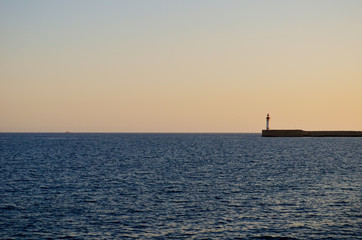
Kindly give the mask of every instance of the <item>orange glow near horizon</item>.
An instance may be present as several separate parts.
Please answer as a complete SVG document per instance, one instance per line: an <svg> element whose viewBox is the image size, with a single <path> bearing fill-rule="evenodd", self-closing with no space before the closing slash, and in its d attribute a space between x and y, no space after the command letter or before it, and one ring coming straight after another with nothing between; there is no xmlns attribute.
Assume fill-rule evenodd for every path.
<svg viewBox="0 0 362 240"><path fill-rule="evenodd" d="M271 113L271 129L338 130L362 130L362 31L360 25L362 21L362 2L353 0L339 1L310 1L292 2L284 0L268 1L228 1L224 2L202 1L167 2L161 1L109 1L105 3L61 1L22 1L18 4L5 0L0 3L0 30L2 34L0 41L0 132L240 132L259 132L265 128L265 115Z"/></svg>

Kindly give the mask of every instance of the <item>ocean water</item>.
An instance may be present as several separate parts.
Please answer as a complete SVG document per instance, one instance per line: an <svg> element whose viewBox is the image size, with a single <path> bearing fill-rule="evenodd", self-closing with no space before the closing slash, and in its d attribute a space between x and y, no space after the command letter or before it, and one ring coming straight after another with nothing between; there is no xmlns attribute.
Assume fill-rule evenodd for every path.
<svg viewBox="0 0 362 240"><path fill-rule="evenodd" d="M362 138L263 138L258 134L46 134L4 134L0 135L0 239L362 239Z"/></svg>

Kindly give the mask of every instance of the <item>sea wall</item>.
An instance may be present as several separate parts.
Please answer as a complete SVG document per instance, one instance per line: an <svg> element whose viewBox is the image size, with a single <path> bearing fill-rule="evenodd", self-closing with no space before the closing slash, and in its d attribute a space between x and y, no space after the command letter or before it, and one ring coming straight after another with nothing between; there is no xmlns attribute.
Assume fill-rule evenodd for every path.
<svg viewBox="0 0 362 240"><path fill-rule="evenodd" d="M303 137L304 135L304 131L302 130L262 130L262 136L265 137Z"/></svg>
<svg viewBox="0 0 362 240"><path fill-rule="evenodd" d="M305 131L306 134L311 137L362 137L362 131Z"/></svg>
<svg viewBox="0 0 362 240"><path fill-rule="evenodd" d="M362 137L362 131L305 131L297 129L293 130L262 130L262 137Z"/></svg>

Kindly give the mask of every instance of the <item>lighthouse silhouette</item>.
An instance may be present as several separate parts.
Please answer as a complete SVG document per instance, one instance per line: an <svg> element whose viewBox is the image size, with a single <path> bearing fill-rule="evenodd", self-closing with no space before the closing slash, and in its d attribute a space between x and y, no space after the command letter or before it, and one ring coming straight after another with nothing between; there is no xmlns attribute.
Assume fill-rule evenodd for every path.
<svg viewBox="0 0 362 240"><path fill-rule="evenodd" d="M266 130L269 130L269 125L270 117L268 112L266 119Z"/></svg>

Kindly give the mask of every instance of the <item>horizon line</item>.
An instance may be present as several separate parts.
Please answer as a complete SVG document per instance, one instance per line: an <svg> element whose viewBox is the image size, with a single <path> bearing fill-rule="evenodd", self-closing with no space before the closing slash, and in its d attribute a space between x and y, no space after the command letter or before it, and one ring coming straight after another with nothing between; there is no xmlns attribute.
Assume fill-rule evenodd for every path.
<svg viewBox="0 0 362 240"><path fill-rule="evenodd" d="M5 133L9 134L14 133L14 134L19 133L19 134L24 133L40 134L44 133L69 134L103 134L107 133L112 134L258 134L262 132L138 132L134 131L126 132L106 132L108 131L102 132L98 132L100 131L94 132L91 131L87 132L83 131L85 132L79 131L81 132L74 131L76 132L70 131L66 131L62 132L58 131L8 131L1 132L0 130L0 134L5 134Z"/></svg>

